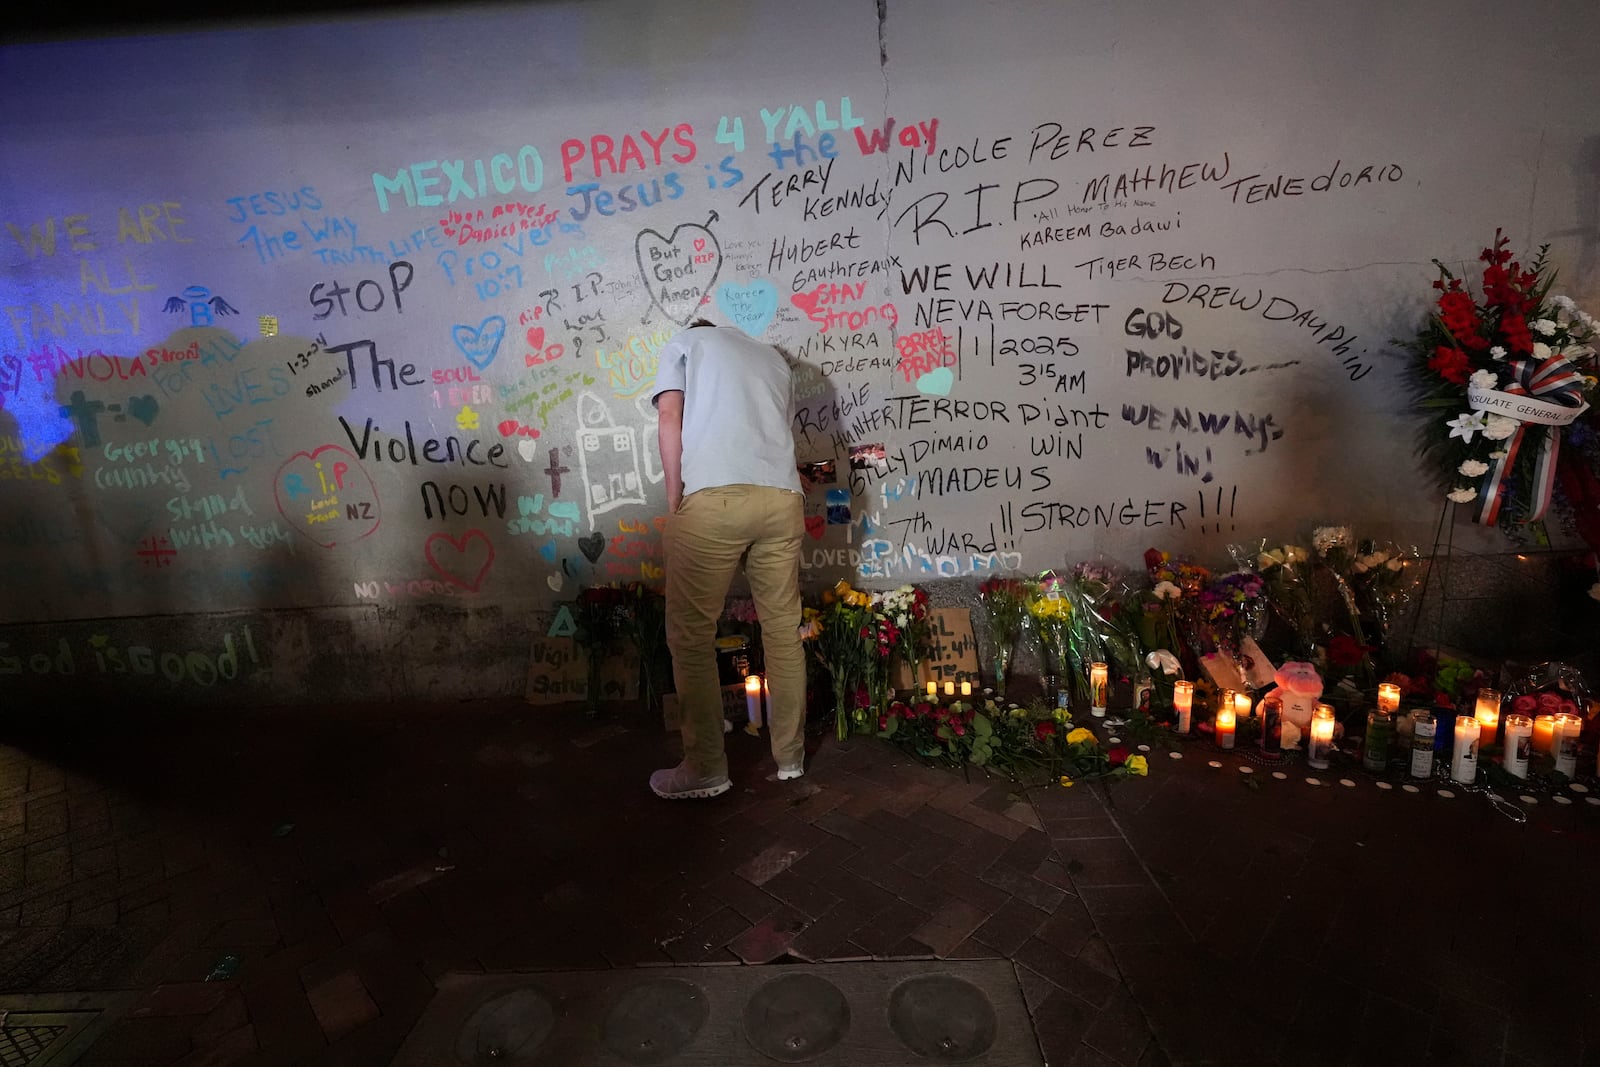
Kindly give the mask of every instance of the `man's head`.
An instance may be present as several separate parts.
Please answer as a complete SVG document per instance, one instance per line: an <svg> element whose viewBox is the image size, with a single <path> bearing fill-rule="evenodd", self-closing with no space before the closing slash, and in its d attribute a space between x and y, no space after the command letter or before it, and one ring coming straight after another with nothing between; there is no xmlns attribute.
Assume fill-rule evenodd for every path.
<svg viewBox="0 0 1600 1067"><path fill-rule="evenodd" d="M707 327L715 327L714 323L703 317L699 317L689 323L688 328Z"/></svg>

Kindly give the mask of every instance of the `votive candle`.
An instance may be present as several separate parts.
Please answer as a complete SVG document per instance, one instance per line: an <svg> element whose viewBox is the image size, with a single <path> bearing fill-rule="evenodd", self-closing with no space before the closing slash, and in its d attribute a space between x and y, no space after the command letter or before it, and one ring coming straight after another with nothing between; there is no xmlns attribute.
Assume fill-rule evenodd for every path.
<svg viewBox="0 0 1600 1067"><path fill-rule="evenodd" d="M1480 726L1480 746L1493 745L1497 740L1501 702L1501 692L1485 688L1478 691L1475 712L1475 717Z"/></svg>
<svg viewBox="0 0 1600 1067"><path fill-rule="evenodd" d="M1451 769L1451 776L1455 781L1465 784L1471 784L1476 777L1478 748L1481 736L1481 726L1473 716L1459 715L1455 718L1454 733L1454 744Z"/></svg>
<svg viewBox="0 0 1600 1067"><path fill-rule="evenodd" d="M1090 663L1089 676L1091 699L1091 713L1098 718L1106 715L1109 677L1108 663L1100 662Z"/></svg>
<svg viewBox="0 0 1600 1067"><path fill-rule="evenodd" d="M937 695L937 683L931 680L926 683L926 695L931 698Z"/></svg>
<svg viewBox="0 0 1600 1067"><path fill-rule="evenodd" d="M1552 734L1554 722L1554 716L1549 714L1535 716L1533 725L1532 746L1534 752L1542 754L1549 754L1552 746Z"/></svg>
<svg viewBox="0 0 1600 1067"><path fill-rule="evenodd" d="M946 681L944 684L944 696L953 696L955 692L955 683L952 681Z"/></svg>
<svg viewBox="0 0 1600 1067"><path fill-rule="evenodd" d="M1253 702L1250 694L1245 691L1234 691L1233 704L1236 718L1249 718L1253 713Z"/></svg>
<svg viewBox="0 0 1600 1067"><path fill-rule="evenodd" d="M1307 745L1307 765L1315 769L1328 769L1330 762L1335 726L1335 712L1330 704L1318 704L1313 713L1309 729L1309 737Z"/></svg>
<svg viewBox="0 0 1600 1067"><path fill-rule="evenodd" d="M1555 771L1570 778L1576 775L1576 758L1583 721L1580 716L1568 713L1559 713L1554 716L1551 751L1555 759Z"/></svg>
<svg viewBox="0 0 1600 1067"><path fill-rule="evenodd" d="M747 676L745 684L747 705L747 716L750 723L760 727L762 723L762 694L763 684L761 676L752 674Z"/></svg>
<svg viewBox="0 0 1600 1067"><path fill-rule="evenodd" d="M1383 712L1391 714L1397 712L1400 704L1401 693L1399 685L1394 683L1380 683L1378 687L1378 709Z"/></svg>
<svg viewBox="0 0 1600 1067"><path fill-rule="evenodd" d="M969 681L961 681L961 696L968 697L972 695L972 683Z"/></svg>
<svg viewBox="0 0 1600 1067"><path fill-rule="evenodd" d="M1532 736L1535 722L1528 715L1512 714L1505 717L1503 767L1509 773L1520 778L1527 778L1532 745Z"/></svg>
<svg viewBox="0 0 1600 1067"><path fill-rule="evenodd" d="M1181 734L1186 734L1190 733L1194 686L1191 681L1179 680L1174 683L1173 701L1177 719L1176 733Z"/></svg>
<svg viewBox="0 0 1600 1067"><path fill-rule="evenodd" d="M1235 712L1232 706L1224 703L1217 711L1214 724L1215 739L1218 746L1224 749L1233 749L1235 744L1236 722Z"/></svg>

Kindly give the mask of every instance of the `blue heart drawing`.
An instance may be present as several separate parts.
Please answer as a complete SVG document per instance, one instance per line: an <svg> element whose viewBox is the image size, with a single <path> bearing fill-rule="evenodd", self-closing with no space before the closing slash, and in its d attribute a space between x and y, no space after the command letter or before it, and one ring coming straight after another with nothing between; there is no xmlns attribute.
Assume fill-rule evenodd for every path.
<svg viewBox="0 0 1600 1067"><path fill-rule="evenodd" d="M495 359L506 332L506 321L501 315L486 317L477 328L466 325L453 325L452 337L456 345L468 361L479 370L485 370Z"/></svg>
<svg viewBox="0 0 1600 1067"><path fill-rule="evenodd" d="M778 293L776 287L766 280L758 280L745 287L731 282L723 284L717 291L717 303L725 315L738 327L752 337L759 337L774 320L778 307Z"/></svg>
<svg viewBox="0 0 1600 1067"><path fill-rule="evenodd" d="M954 382L954 372L948 367L941 367L917 377L916 386L920 392L933 394L941 396L948 396Z"/></svg>
<svg viewBox="0 0 1600 1067"><path fill-rule="evenodd" d="M555 541L547 541L539 546L539 551L542 557L548 562L555 563L557 558L557 551Z"/></svg>
<svg viewBox="0 0 1600 1067"><path fill-rule="evenodd" d="M159 410L159 405L155 397L151 395L129 397L127 405L127 414L137 419L147 426L152 424Z"/></svg>

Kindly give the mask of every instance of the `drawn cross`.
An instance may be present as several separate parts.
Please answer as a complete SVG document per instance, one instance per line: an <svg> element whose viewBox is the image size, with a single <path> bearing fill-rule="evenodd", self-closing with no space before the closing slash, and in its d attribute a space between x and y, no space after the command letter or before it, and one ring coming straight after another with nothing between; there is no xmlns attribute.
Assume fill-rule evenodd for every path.
<svg viewBox="0 0 1600 1067"><path fill-rule="evenodd" d="M550 452L550 464L543 470L550 477L553 496L559 497L561 489L561 475L570 472L570 468L559 464L559 448L551 447Z"/></svg>

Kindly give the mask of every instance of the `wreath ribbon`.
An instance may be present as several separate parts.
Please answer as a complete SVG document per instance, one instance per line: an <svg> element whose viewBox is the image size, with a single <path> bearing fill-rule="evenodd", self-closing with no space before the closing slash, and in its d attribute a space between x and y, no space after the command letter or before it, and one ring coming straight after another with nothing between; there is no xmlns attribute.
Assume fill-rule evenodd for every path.
<svg viewBox="0 0 1600 1067"><path fill-rule="evenodd" d="M1497 521L1510 474L1527 437L1530 427L1548 427L1537 443L1531 506L1528 521L1542 519L1550 503L1559 453L1560 427L1570 424L1589 407L1581 396L1586 380L1566 357L1557 355L1541 361L1531 359L1517 360L1509 365L1511 379L1502 390L1468 388L1470 408L1513 419L1520 424L1512 436L1506 440L1503 454L1486 475L1476 522L1491 526Z"/></svg>

